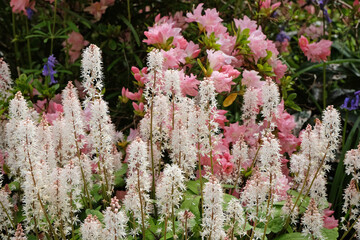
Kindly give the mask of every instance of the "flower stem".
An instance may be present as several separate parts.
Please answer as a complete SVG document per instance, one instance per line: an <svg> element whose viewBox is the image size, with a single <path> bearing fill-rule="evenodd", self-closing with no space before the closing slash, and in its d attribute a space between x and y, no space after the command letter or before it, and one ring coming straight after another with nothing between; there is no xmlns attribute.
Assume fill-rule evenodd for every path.
<svg viewBox="0 0 360 240"><path fill-rule="evenodd" d="M51 36L51 44L50 55L53 54L53 44L55 33L56 16L57 6L57 0L55 0L54 3L54 7L53 22Z"/></svg>
<svg viewBox="0 0 360 240"><path fill-rule="evenodd" d="M28 54L29 68L33 67L32 66L31 48L30 45L30 40L28 37L27 42L27 50ZM28 21L27 17L25 17L26 31L26 35L29 35L29 30Z"/></svg>

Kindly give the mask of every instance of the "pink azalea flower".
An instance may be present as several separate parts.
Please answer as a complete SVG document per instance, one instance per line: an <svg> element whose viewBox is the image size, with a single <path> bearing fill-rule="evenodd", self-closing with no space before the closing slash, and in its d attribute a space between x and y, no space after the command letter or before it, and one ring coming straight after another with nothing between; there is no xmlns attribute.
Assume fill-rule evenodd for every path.
<svg viewBox="0 0 360 240"><path fill-rule="evenodd" d="M70 45L69 53L70 57L70 62L73 63L78 59L84 46L86 46L90 43L88 41L84 40L83 36L79 33L74 31L72 32L71 32L68 39L61 44L65 47L67 47L67 45Z"/></svg>
<svg viewBox="0 0 360 240"><path fill-rule="evenodd" d="M134 140L138 137L139 134L137 129L130 128L130 133L128 137L127 136L127 141L130 142Z"/></svg>
<svg viewBox="0 0 360 240"><path fill-rule="evenodd" d="M280 104L279 104L277 108L278 114L278 118L276 118L276 121L277 127L281 132L286 133L291 133L296 126L294 116L291 115L284 110L284 101L282 100Z"/></svg>
<svg viewBox="0 0 360 240"><path fill-rule="evenodd" d="M218 35L218 39L216 42L216 43L221 45L220 48L220 50L224 52L224 53L228 55L232 55L235 45L236 41L236 37L234 36L230 36L229 33L226 32L226 33ZM232 59L233 62L236 59Z"/></svg>
<svg viewBox="0 0 360 240"><path fill-rule="evenodd" d="M148 80L146 77L147 73L147 67L142 68L141 72L137 67L134 66L132 67L131 68L132 73L133 71L134 77L138 82L139 84L140 82L140 86L144 85Z"/></svg>
<svg viewBox="0 0 360 240"><path fill-rule="evenodd" d="M331 49L332 41L322 39L320 42L308 44L308 40L303 36L299 39L299 44L306 57L312 62L317 62L326 61L328 56L330 56L331 52Z"/></svg>
<svg viewBox="0 0 360 240"><path fill-rule="evenodd" d="M232 61L236 59L234 58L236 57L230 56L221 51L209 50L207 50L207 57L209 62L209 66L214 70L218 71L223 65L227 65L231 64Z"/></svg>
<svg viewBox="0 0 360 240"><path fill-rule="evenodd" d="M240 138L241 135L242 137L245 133L245 128L247 128L243 125L240 126L239 123L233 123L232 125L231 123L229 127L225 126L224 129L224 133L225 139L227 143L233 143L237 142Z"/></svg>
<svg viewBox="0 0 360 240"><path fill-rule="evenodd" d="M299 40L299 45L301 49L304 53L307 53L309 49L309 43L307 38L303 36L301 36Z"/></svg>
<svg viewBox="0 0 360 240"><path fill-rule="evenodd" d="M216 71L213 71L210 77L208 77L214 81L215 88L217 93L226 92L230 92L231 90L231 86L236 84L232 80L234 79L228 75L228 74Z"/></svg>
<svg viewBox="0 0 360 240"><path fill-rule="evenodd" d="M103 14L104 14L108 6L104 4L106 2L102 0L103 1L97 2L95 2L90 5L90 6L85 8L84 11L89 13L93 15L95 19L95 21L99 21L101 19L102 15Z"/></svg>
<svg viewBox="0 0 360 240"><path fill-rule="evenodd" d="M133 93L129 91L127 90L129 89L125 89L128 91L125 92L125 96L129 99L130 99L134 101L140 101L142 97L143 91L143 89L141 89L137 92Z"/></svg>
<svg viewBox="0 0 360 240"><path fill-rule="evenodd" d="M189 41L191 42L188 42L185 49L184 50L185 53L187 58L193 59L197 57L201 51L198 44L193 43L195 42Z"/></svg>
<svg viewBox="0 0 360 240"><path fill-rule="evenodd" d="M29 4L29 0L12 0L10 1L10 5L12 8L12 12L16 13L20 13L22 11L25 15L26 13L26 9L25 9Z"/></svg>
<svg viewBox="0 0 360 240"><path fill-rule="evenodd" d="M197 80L195 75L191 74L190 76L186 75L182 72L181 71L180 77L181 91L184 96L188 95L191 96L196 96L198 93L198 86L200 83L201 82Z"/></svg>
<svg viewBox="0 0 360 240"><path fill-rule="evenodd" d="M266 36L262 33L261 28L258 29L251 33L248 39L250 42L248 45L253 53L254 53L254 59L256 63L260 57L261 58L262 58L267 56L267 52L266 52L268 44L266 40Z"/></svg>
<svg viewBox="0 0 360 240"><path fill-rule="evenodd" d="M332 229L338 227L338 220L335 219L334 216L330 216L335 212L332 210L330 210L331 205L329 202L329 208L325 209L324 208L323 215L323 227L328 229Z"/></svg>
<svg viewBox="0 0 360 240"><path fill-rule="evenodd" d="M235 24L236 28L240 28L241 30L241 31L245 29L249 29L251 34L253 32L257 29L257 23L246 16L245 15L243 19L234 19Z"/></svg>
<svg viewBox="0 0 360 240"><path fill-rule="evenodd" d="M233 170L233 163L231 161L232 156L227 152L226 152L222 155L218 155L220 156L216 159L220 164L222 168L222 172L226 174L227 175L231 174ZM220 157L220 161L219 159Z"/></svg>
<svg viewBox="0 0 360 240"><path fill-rule="evenodd" d="M213 120L218 123L220 128L224 128L225 127L225 123L228 122L228 121L225 115L227 112L227 110L217 110L216 118Z"/></svg>
<svg viewBox="0 0 360 240"><path fill-rule="evenodd" d="M242 73L243 78L241 82L241 84L246 86L249 87L259 88L260 89L264 83L265 82L261 81L260 82L261 76L259 76L257 71L253 70L247 71L249 70L244 70L243 75Z"/></svg>
<svg viewBox="0 0 360 240"><path fill-rule="evenodd" d="M167 51L161 50L162 54L163 52L164 62L164 67L165 69L172 68L178 68L180 63L185 64L186 62L185 60L186 54L184 51L177 47L175 48L171 48L171 49Z"/></svg>
<svg viewBox="0 0 360 240"><path fill-rule="evenodd" d="M141 101L139 104L136 104L134 101L132 104L134 108L135 111L142 112L144 111L144 105Z"/></svg>
<svg viewBox="0 0 360 240"><path fill-rule="evenodd" d="M147 38L148 39L142 40L149 45L153 45L158 44L163 45L161 44L166 44L167 40L171 37L173 37L172 45L173 44L174 45L178 44L180 40L184 40L187 41L180 35L181 28L175 28L172 23L170 24L166 22L159 25L156 25L152 27L149 27L149 30L144 32L144 33Z"/></svg>
<svg viewBox="0 0 360 240"><path fill-rule="evenodd" d="M202 15L202 9L203 3L200 3L193 11L193 13L187 13L187 17L185 20L188 22L198 22L207 32L209 34L214 31L215 35L216 36L224 33L227 31L226 27L225 27L221 24L222 20L219 16L219 14L216 9L206 9L205 11L205 15Z"/></svg>
<svg viewBox="0 0 360 240"><path fill-rule="evenodd" d="M277 186L275 191L277 195L278 195L280 199L278 200L285 200L287 197L287 192L290 188L290 186L288 180L284 174L283 176L278 178L277 181L276 186Z"/></svg>
<svg viewBox="0 0 360 240"><path fill-rule="evenodd" d="M287 66L280 61L282 60L276 60L275 65L274 67L273 65L273 69L276 76L276 82L279 83L281 82L279 80L284 76L286 71L287 71Z"/></svg>
<svg viewBox="0 0 360 240"><path fill-rule="evenodd" d="M222 65L220 72L227 74L228 76L234 79L238 77L240 74L241 73L237 70L231 65L224 65L223 67Z"/></svg>
<svg viewBox="0 0 360 240"><path fill-rule="evenodd" d="M274 10L280 6L281 4L281 2L278 2L271 5L271 0L261 0L260 4L260 8L264 8L267 9L271 7L272 10Z"/></svg>

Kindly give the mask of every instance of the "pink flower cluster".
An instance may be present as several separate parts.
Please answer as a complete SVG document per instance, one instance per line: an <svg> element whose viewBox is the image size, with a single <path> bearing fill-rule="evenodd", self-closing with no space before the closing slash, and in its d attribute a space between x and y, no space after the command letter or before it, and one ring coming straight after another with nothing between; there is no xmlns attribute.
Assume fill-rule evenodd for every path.
<svg viewBox="0 0 360 240"><path fill-rule="evenodd" d="M27 12L26 10L27 8L31 8L34 12L35 10L35 0L32 1L28 0L12 0L10 1L10 5L12 8L12 12L14 13L18 13L22 12L23 14L27 16Z"/></svg>
<svg viewBox="0 0 360 240"><path fill-rule="evenodd" d="M113 6L115 2L115 0L101 0L98 2L94 2L89 6L84 9L85 12L89 12L88 13L93 15L95 19L95 21L99 21L106 10L109 6Z"/></svg>
<svg viewBox="0 0 360 240"><path fill-rule="evenodd" d="M70 57L70 62L73 63L80 57L82 49L89 44L89 42L83 39L85 38L79 33L74 31L69 34L69 38L61 44L66 48L69 47L68 52L68 53Z"/></svg>
<svg viewBox="0 0 360 240"><path fill-rule="evenodd" d="M307 38L303 36L301 36L299 40L299 45L301 49L307 58L312 62L317 62L326 61L328 56L330 56L331 52L331 49L332 41L323 39L316 43L313 43L309 44L309 42Z"/></svg>

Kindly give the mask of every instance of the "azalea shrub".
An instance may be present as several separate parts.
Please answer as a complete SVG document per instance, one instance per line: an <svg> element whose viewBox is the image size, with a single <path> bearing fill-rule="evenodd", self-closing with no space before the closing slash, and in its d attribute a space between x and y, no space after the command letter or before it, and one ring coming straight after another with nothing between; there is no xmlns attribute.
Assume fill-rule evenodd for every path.
<svg viewBox="0 0 360 240"><path fill-rule="evenodd" d="M360 236L359 203L360 135L358 114L360 93L354 81L359 72L356 66L359 51L357 38L359 1L330 2L326 1L230 1L212 9L203 3L192 5L180 2L172 13L154 8L162 4L113 1L29 1L11 0L4 8L11 17L14 36L11 57L0 58L0 167L0 235L5 239L271 239L348 239ZM141 16L150 24L145 28L134 25L140 21L133 16ZM345 30L351 33L347 42L340 42L346 38L338 34ZM124 74L115 68L121 63ZM27 44L24 49L19 48L22 41ZM41 42L50 48L40 49ZM119 16L111 17L120 8ZM16 26L23 21L25 26Z"/></svg>

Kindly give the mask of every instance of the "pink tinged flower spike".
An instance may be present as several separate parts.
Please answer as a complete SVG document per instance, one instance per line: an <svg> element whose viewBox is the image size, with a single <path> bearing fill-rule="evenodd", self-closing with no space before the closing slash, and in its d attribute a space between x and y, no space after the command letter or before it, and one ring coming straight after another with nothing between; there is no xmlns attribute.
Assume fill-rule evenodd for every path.
<svg viewBox="0 0 360 240"><path fill-rule="evenodd" d="M76 90L70 81L67 86L63 91L62 95L63 99L64 119L66 124L63 130L65 139L64 138L65 146L64 146L66 154L63 158L68 160L74 157L79 154L79 150L83 148L85 144L85 139L81 136L86 136L85 131L85 126L83 116L83 112Z"/></svg>
<svg viewBox="0 0 360 240"><path fill-rule="evenodd" d="M98 2L94 2L89 6L84 9L85 12L89 12L88 13L93 15L95 19L95 22L99 21L101 19L102 15L103 14L104 14L108 6L106 5L104 5L104 1L102 0Z"/></svg>
<svg viewBox="0 0 360 240"><path fill-rule="evenodd" d="M99 220L98 220L96 216L88 215L83 224L81 224L80 231L83 240L101 240L103 236L103 227Z"/></svg>
<svg viewBox="0 0 360 240"><path fill-rule="evenodd" d="M70 62L73 63L79 58L81 54L81 49L82 51L83 47L88 45L89 43L88 41L84 40L84 37L79 33L74 31L70 33L67 40L65 40L62 44L62 46L66 48L69 47L68 51L69 51L70 58Z"/></svg>
<svg viewBox="0 0 360 240"><path fill-rule="evenodd" d="M322 120L323 118L322 125L321 133L323 137L323 138L328 146L329 151L331 152L329 157L332 158L334 157L332 153L337 149L339 143L341 128L340 114L332 105L326 108L323 112Z"/></svg>
<svg viewBox="0 0 360 240"><path fill-rule="evenodd" d="M175 164L170 165L166 165L164 170L163 175L156 189L157 205L159 206L160 212L163 216L168 217L173 214L175 214L174 209L178 208L183 197L183 192L187 189L184 183L185 179L182 170Z"/></svg>
<svg viewBox="0 0 360 240"><path fill-rule="evenodd" d="M285 203L281 210L282 210L282 214L284 218L287 218L290 214L291 220L291 224L297 224L298 220L299 211L299 207L297 206L294 207L294 202L291 195L288 195Z"/></svg>
<svg viewBox="0 0 360 240"><path fill-rule="evenodd" d="M253 32L257 29L257 23L246 16L245 15L243 19L234 19L235 24L236 28L240 28L242 32L245 29L249 29L251 34Z"/></svg>
<svg viewBox="0 0 360 240"><path fill-rule="evenodd" d="M127 194L124 200L125 209L132 212L139 225L144 228L143 224L148 217L150 210L150 198L149 194L151 186L151 178L149 170L150 168L150 164L148 156L148 148L146 143L139 138L137 138L130 144L127 150L128 154L128 176L126 182L126 187L128 190Z"/></svg>
<svg viewBox="0 0 360 240"><path fill-rule="evenodd" d="M6 160L6 163L9 167L12 173L16 173L21 166L21 164L18 160L18 149L20 144L20 140L16 133L18 130L21 121L27 119L31 118L31 114L26 101L22 95L21 92L17 92L14 98L10 101L9 106L9 118L10 118L8 122L5 126L5 143L7 144L7 148L8 156Z"/></svg>
<svg viewBox="0 0 360 240"><path fill-rule="evenodd" d="M345 170L346 174L354 176L353 177L353 178L359 181L360 179L360 171L359 173L360 167L360 144L359 144L357 149L352 149L348 151L347 152L345 156L344 162L345 166Z"/></svg>
<svg viewBox="0 0 360 240"><path fill-rule="evenodd" d="M101 97L101 93L103 86L103 80L102 63L101 50L96 45L92 44L87 48L85 49L82 55L81 68L81 73L83 80L83 85L87 96L84 102L84 106L86 106L88 102L92 99Z"/></svg>
<svg viewBox="0 0 360 240"><path fill-rule="evenodd" d="M262 145L259 151L259 170L268 172L269 174L280 175L281 175L281 162L280 145L278 140L273 134L269 133L267 135L262 138Z"/></svg>
<svg viewBox="0 0 360 240"><path fill-rule="evenodd" d="M242 74L243 78L241 82L241 84L246 86L248 87L259 88L259 89L263 86L264 82L260 81L261 80L261 76L259 76L257 71L253 70L247 71L249 70L244 70L244 71Z"/></svg>
<svg viewBox="0 0 360 240"><path fill-rule="evenodd" d="M6 191L3 187L3 189L0 189L0 203L1 201L3 207L1 207L0 216L0 222L1 220L0 229L0 236L5 240L7 236L8 238L8 234L6 236L4 233L10 230L10 232L9 233L13 233L13 227L11 221L8 216L7 214L11 215L13 207L13 205L11 201L10 200L10 192ZM2 186L2 175L0 172L0 186Z"/></svg>
<svg viewBox="0 0 360 240"><path fill-rule="evenodd" d="M11 238L11 240L27 240L27 238L25 234L21 224L19 223L18 223L16 231L14 237Z"/></svg>
<svg viewBox="0 0 360 240"><path fill-rule="evenodd" d="M262 87L262 98L263 104L261 114L262 112L262 116L268 121L273 123L270 124L274 124L276 123L272 122L272 116L277 117L278 115L277 107L280 103L280 95L279 90L276 84L269 78L267 78L265 83Z"/></svg>
<svg viewBox="0 0 360 240"><path fill-rule="evenodd" d="M148 53L147 59L148 71L159 72L163 69L164 59L163 53L161 52L157 49L153 49L152 51Z"/></svg>
<svg viewBox="0 0 360 240"><path fill-rule="evenodd" d="M242 118L251 122L255 123L256 117L260 110L260 106L262 102L260 101L261 89L259 89L249 86L246 90L244 95L244 99L242 107L243 115L242 113Z"/></svg>
<svg viewBox="0 0 360 240"><path fill-rule="evenodd" d="M302 233L307 237L313 237L319 239L323 239L323 236L321 230L323 226L323 220L321 215L318 210L317 205L314 199L312 198L301 220L303 227Z"/></svg>
<svg viewBox="0 0 360 240"><path fill-rule="evenodd" d="M104 219L104 223L105 227L103 231L104 234L106 239L126 239L127 233L127 223L129 220L124 210L121 210L121 205L120 207L119 200L115 197L114 196L111 200L110 206L105 209L107 210L103 211Z"/></svg>
<svg viewBox="0 0 360 240"><path fill-rule="evenodd" d="M90 131L88 139L91 141L92 149L91 153L97 156L93 161L97 163L99 167L100 182L104 187L108 195L111 195L112 190L114 182L114 173L115 169L113 164L114 160L113 149L113 145L116 142L113 136L115 135L115 127L112 123L109 114L108 106L106 102L101 98L90 101L91 117L89 123L89 127Z"/></svg>
<svg viewBox="0 0 360 240"><path fill-rule="evenodd" d="M180 72L176 70L173 70L169 69L164 72L164 86L163 90L165 95L177 97L181 97L182 94L181 93Z"/></svg>
<svg viewBox="0 0 360 240"><path fill-rule="evenodd" d="M221 186L215 176L211 176L209 180L205 185L203 191L203 195L204 199L203 206L204 209L202 223L202 230L201 234L203 238L209 236L214 239L222 239L226 236L225 232L223 228L225 219L222 206L223 202L223 192Z"/></svg>
<svg viewBox="0 0 360 240"><path fill-rule="evenodd" d="M345 213L349 213L347 212L352 211L353 208L358 209L360 205L360 195L357 189L356 184L357 184L355 179L352 179L347 187L344 191L344 197L343 195L344 203L342 209L342 211ZM343 229L347 229L345 218L342 218L342 227ZM354 220L358 214L353 214L350 218L349 220Z"/></svg>
<svg viewBox="0 0 360 240"><path fill-rule="evenodd" d="M13 88L12 87L13 82L11 78L11 75L10 70L7 63L1 58L0 59L0 98L4 99L5 100L11 95L9 91Z"/></svg>
<svg viewBox="0 0 360 240"><path fill-rule="evenodd" d="M52 169L56 168L57 164L55 156L55 151L54 142L52 136L52 129L46 119L46 115L44 114L38 127L38 135L39 141L41 144L40 146L41 150L39 153L41 159L47 163L50 169Z"/></svg>
<svg viewBox="0 0 360 240"><path fill-rule="evenodd" d="M236 198L232 198L229 202L227 207L226 214L226 225L229 226L233 233L237 235L244 236L246 233L243 228L243 227L245 223L245 213L240 201Z"/></svg>

